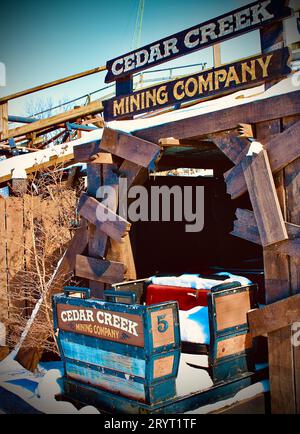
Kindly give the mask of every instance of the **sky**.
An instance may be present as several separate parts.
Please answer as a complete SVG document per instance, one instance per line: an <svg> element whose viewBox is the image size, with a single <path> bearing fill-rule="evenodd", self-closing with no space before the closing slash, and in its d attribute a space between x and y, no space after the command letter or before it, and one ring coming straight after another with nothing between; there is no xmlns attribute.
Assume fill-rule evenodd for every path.
<svg viewBox="0 0 300 434"><path fill-rule="evenodd" d="M6 87L0 87L0 96L5 95L95 67L105 65L108 60L131 51L135 24L139 0L20 0L1 0L1 16L0 61L6 65ZM145 6L141 38L141 46L198 24L251 2L250 0L145 0ZM105 73L101 73L10 102L9 113L23 115L36 110L50 99L55 103L75 98L105 86L104 81ZM222 62L228 62L260 52L258 31L246 35L223 43L221 48ZM162 65L158 68L205 62L212 67L212 48L208 48ZM190 68L187 73L196 71Z"/></svg>

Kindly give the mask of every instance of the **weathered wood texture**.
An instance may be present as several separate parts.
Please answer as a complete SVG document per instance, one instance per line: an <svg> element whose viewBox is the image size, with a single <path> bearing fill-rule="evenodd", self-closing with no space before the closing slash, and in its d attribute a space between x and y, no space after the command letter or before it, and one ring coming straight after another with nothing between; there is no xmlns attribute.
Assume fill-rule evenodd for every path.
<svg viewBox="0 0 300 434"><path fill-rule="evenodd" d="M7 135L8 129L8 104L4 102L5 103L0 103L0 139Z"/></svg>
<svg viewBox="0 0 300 434"><path fill-rule="evenodd" d="M103 110L102 103L98 101L94 101L86 106L84 106L64 112L60 114L56 115L43 119L37 121L27 125L8 130L7 133L2 135L1 139L6 140L13 137L17 137L40 131L50 127L56 126L59 127L58 125L68 121L75 120L80 117L95 113L99 113Z"/></svg>
<svg viewBox="0 0 300 434"><path fill-rule="evenodd" d="M22 197L11 197L6 199L0 198L0 297L0 321L8 326L8 331L9 341L16 339L11 336L19 337L19 326L17 318L26 319L32 312L34 295L30 288L30 282L33 277L35 271L33 257L33 226L38 220L39 230L47 231L50 225L54 226L57 221L58 210L55 203L50 200L26 195ZM66 264L74 268L74 261L71 255L66 255L60 266L59 270L62 278L67 270ZM48 251L45 260L48 261L59 247L59 243L56 244L54 240L51 251ZM74 207L75 205L75 195L72 194L65 200L72 201L74 195ZM83 238L81 235L81 243ZM40 232L38 231L35 236Z"/></svg>
<svg viewBox="0 0 300 434"><path fill-rule="evenodd" d="M288 237L279 202L267 154L265 150L262 150L259 154L248 157L242 162L245 177L250 197L263 246L269 245L287 239Z"/></svg>
<svg viewBox="0 0 300 434"><path fill-rule="evenodd" d="M300 90L294 92L240 105L209 113L203 114L189 118L169 122L155 127L151 127L132 132L135 136L157 144L162 137L173 137L177 139L185 139L207 135L236 128L239 123L243 123L256 124L261 122L274 120L280 117L296 115L300 113Z"/></svg>
<svg viewBox="0 0 300 434"><path fill-rule="evenodd" d="M112 261L107 261L99 259L77 255L76 260L76 275L93 281L98 281L110 284L121 282L124 278L124 264L118 262Z"/></svg>
<svg viewBox="0 0 300 434"><path fill-rule="evenodd" d="M295 295L268 305L260 309L256 309L249 312L248 315L249 324L252 336L254 337L270 333L290 325L300 320L300 294Z"/></svg>
<svg viewBox="0 0 300 434"><path fill-rule="evenodd" d="M253 212L245 209L237 209L236 214L237 220L234 221L234 228L231 234L251 242L261 245L261 241L259 233L254 214ZM268 248L268 252L278 253L291 256L300 259L300 226L285 222L285 224L289 239L273 245Z"/></svg>
<svg viewBox="0 0 300 434"><path fill-rule="evenodd" d="M117 241L121 242L123 238L129 230L131 225L126 220L119 216L114 212L106 206L99 202L94 198L87 195L88 194L83 193L79 201L78 210L81 216L91 223L107 235L113 239Z"/></svg>
<svg viewBox="0 0 300 434"><path fill-rule="evenodd" d="M272 408L272 413L294 413L299 412L298 403L299 399L299 375L295 369L296 363L298 359L298 349L291 346L291 326L289 325L269 333L268 338L270 381ZM285 255L273 250L273 246L264 249L265 286L266 288L266 303L269 304L290 296L291 292L292 282L295 281L295 274L291 268L291 263L296 260ZM287 193L286 182L285 180L289 165L279 172L279 176L275 179L277 192L283 216L289 222L294 223L298 223L296 218L291 219L289 214L294 205ZM266 135L275 134L285 131L299 120L294 118L289 120L279 119L268 124L260 124L260 130L257 135L258 140L262 141ZM289 141L286 135L286 140L280 144L285 147L289 146ZM298 170L292 170L293 176L293 180L297 178ZM290 139L294 141L294 146L297 141L291 135ZM299 200L299 188L296 194ZM297 283L295 286L295 293L297 287Z"/></svg>
<svg viewBox="0 0 300 434"><path fill-rule="evenodd" d="M286 195L286 208L287 220L295 224L300 225L300 219L299 197L300 187L300 158L299 158L290 164L284 169L284 184ZM292 348L293 366L295 398L295 412L299 414L300 412L300 346L293 346ZM296 294L300 293L300 262L298 258L291 257L289 258L290 274L290 290L291 294ZM286 129L300 122L300 116L283 119L282 124L283 129Z"/></svg>
<svg viewBox="0 0 300 434"><path fill-rule="evenodd" d="M284 132L276 134L272 137L262 141L264 147L268 154L269 159L272 172L275 173L279 171L293 161L300 157L299 139L300 133L300 122L297 122ZM227 172L226 171L225 178L227 186L227 191L231 196L234 199L240 196L247 191L247 185L244 176L242 164L241 162Z"/></svg>
<svg viewBox="0 0 300 434"><path fill-rule="evenodd" d="M101 149L105 150L113 154L130 161L140 166L147 167L159 156L161 149L160 147L152 142L145 141L129 134L119 131L107 128L104 128L104 130L100 145Z"/></svg>

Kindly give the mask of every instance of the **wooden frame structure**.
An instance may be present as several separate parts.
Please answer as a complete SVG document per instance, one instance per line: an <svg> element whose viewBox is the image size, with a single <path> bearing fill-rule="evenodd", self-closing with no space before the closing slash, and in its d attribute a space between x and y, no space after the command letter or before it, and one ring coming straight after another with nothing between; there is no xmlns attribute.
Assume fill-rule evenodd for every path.
<svg viewBox="0 0 300 434"><path fill-rule="evenodd" d="M119 177L126 177L130 186L144 177L148 167L156 163L161 156L163 141L171 137L179 142L194 140L200 149L208 140L230 160L234 166L224 174L228 192L233 200L248 191L254 211L238 209L232 234L263 246L265 278L265 298L267 306L249 313L250 330L253 336L268 335L268 343L272 413L300 413L300 347L292 344L292 324L300 319L299 293L300 225L299 195L300 187L300 155L298 143L300 128L300 89L292 92L193 117L139 130L131 134L105 128L102 139L86 146L82 145L74 153L75 161L87 161L88 193L81 198L79 212L85 221L81 231L81 241L74 241L68 249L63 266L76 275L87 279L93 296L103 299L103 291L112 283L125 279L135 279L136 275L129 235L130 223L118 216L118 203L114 201L114 208L104 210L115 216L115 221L102 222L96 219L97 199L97 192L101 185L111 185L112 194L117 194ZM10 131L8 129L8 101L26 93L20 93L0 100L1 140L42 131L68 121L101 112L103 108L100 102L92 103L85 107ZM279 22L268 25L260 30L262 53L284 46L283 24ZM263 145L260 153L247 156L249 145L245 137L250 134ZM125 93L126 84L120 82L117 87L120 94ZM240 135L241 123L249 133ZM30 356L28 366L33 367L35 363ZM20 351L19 360L25 362ZM53 82L41 88L52 87ZM40 89L33 88L27 94Z"/></svg>

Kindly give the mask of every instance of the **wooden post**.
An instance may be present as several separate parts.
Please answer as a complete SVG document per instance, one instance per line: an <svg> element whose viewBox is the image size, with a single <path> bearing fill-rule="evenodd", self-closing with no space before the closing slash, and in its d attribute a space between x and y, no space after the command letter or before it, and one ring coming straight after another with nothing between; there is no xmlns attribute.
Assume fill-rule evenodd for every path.
<svg viewBox="0 0 300 434"><path fill-rule="evenodd" d="M2 138L7 135L8 131L8 103L6 102L2 103L0 103L0 138Z"/></svg>
<svg viewBox="0 0 300 434"><path fill-rule="evenodd" d="M221 66L221 46L218 42L218 44L213 45L213 56L214 68Z"/></svg>

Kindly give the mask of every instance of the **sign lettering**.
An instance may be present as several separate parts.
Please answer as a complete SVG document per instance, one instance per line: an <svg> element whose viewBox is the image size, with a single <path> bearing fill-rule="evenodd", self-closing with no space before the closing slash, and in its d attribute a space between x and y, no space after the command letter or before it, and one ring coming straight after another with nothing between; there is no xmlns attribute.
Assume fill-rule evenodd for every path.
<svg viewBox="0 0 300 434"><path fill-rule="evenodd" d="M142 320L141 316L92 308L88 308L66 305L58 305L57 309L58 325L59 329L76 333L118 342L142 347L144 344L144 332Z"/></svg>
<svg viewBox="0 0 300 434"><path fill-rule="evenodd" d="M143 47L130 53L114 59L107 62L107 74L104 81L108 83L168 61L226 40L254 30L268 24L270 24L288 17L292 15L292 10L285 6L285 1L271 0L255 2L203 23Z"/></svg>
<svg viewBox="0 0 300 434"><path fill-rule="evenodd" d="M194 100L202 100L250 87L258 84L264 82L290 74L290 69L288 65L289 53L288 47L262 55L255 56L245 59L213 69L165 83L161 85L151 87L123 96L115 97L104 102L104 117L106 121L116 120L129 115L135 115L169 106Z"/></svg>

